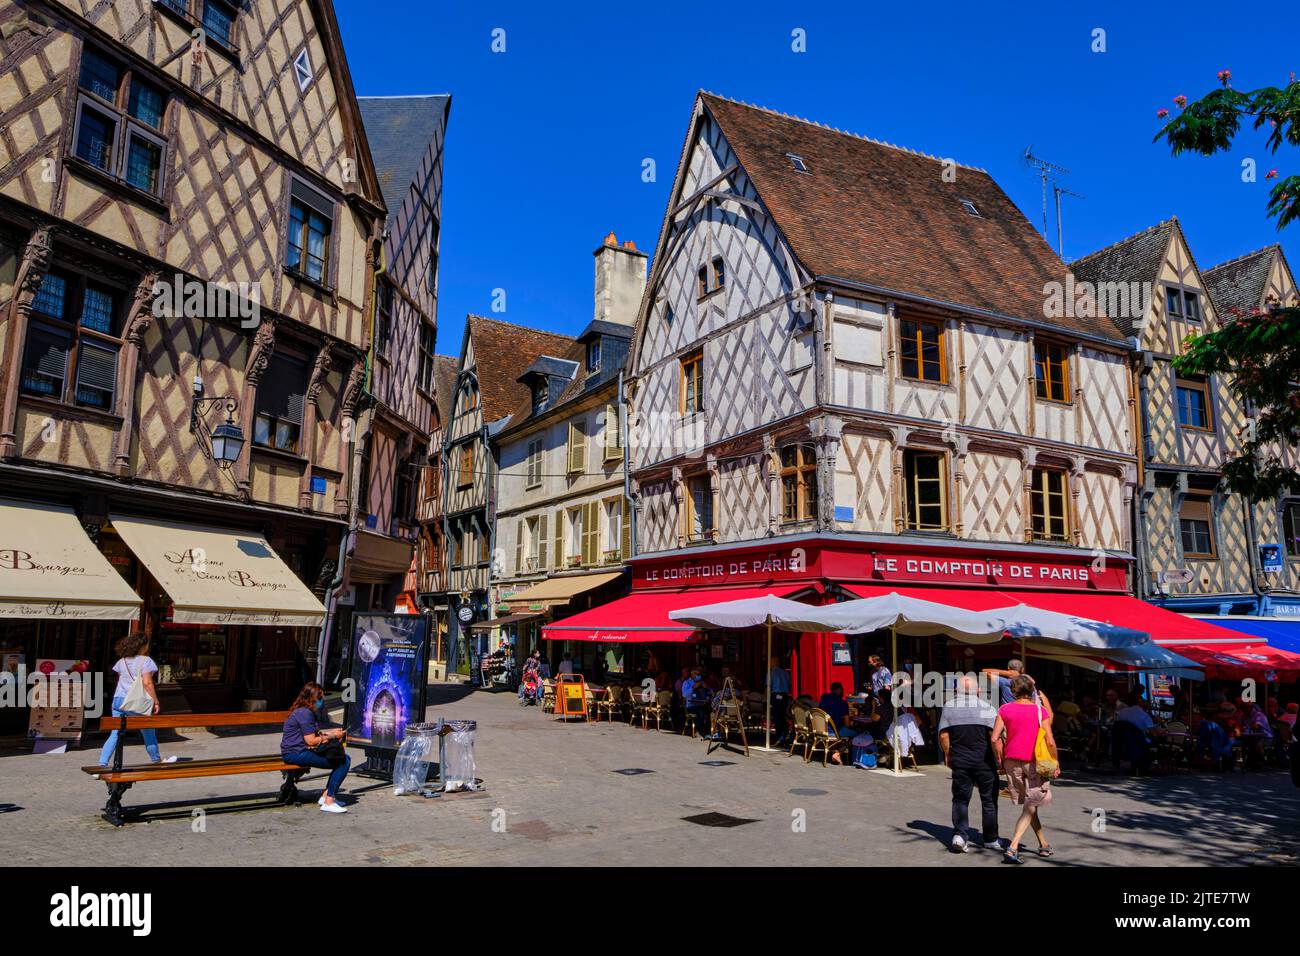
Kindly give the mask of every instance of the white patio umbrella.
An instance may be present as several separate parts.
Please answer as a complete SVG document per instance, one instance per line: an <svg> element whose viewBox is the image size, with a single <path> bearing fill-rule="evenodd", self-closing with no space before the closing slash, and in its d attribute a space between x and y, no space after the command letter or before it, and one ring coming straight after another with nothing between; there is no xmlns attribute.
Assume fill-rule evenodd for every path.
<svg viewBox="0 0 1300 956"><path fill-rule="evenodd" d="M770 664L772 649L772 632L774 625L786 630L806 632L820 632L829 630L818 621L819 613L826 609L768 595L676 610L669 613L670 619L703 628L709 627L742 628L765 626L767 634L767 651L765 660ZM771 696L770 679L765 682L765 739L764 750L771 752Z"/></svg>
<svg viewBox="0 0 1300 956"><path fill-rule="evenodd" d="M1143 631L1043 609L1023 604L994 609L981 613L1001 621L1006 632L1022 640L1036 638L1074 647L1097 650L1123 648L1150 644L1150 635Z"/></svg>
<svg viewBox="0 0 1300 956"><path fill-rule="evenodd" d="M838 625L834 630L849 634L867 633L888 628L891 634L891 673L897 671L897 636L945 636L965 643L980 644L997 642L1002 638L1004 631L1002 620L983 612L974 612L891 592L884 595L845 602L820 608L825 614L820 620ZM900 749L896 738L893 747L893 776L902 776Z"/></svg>

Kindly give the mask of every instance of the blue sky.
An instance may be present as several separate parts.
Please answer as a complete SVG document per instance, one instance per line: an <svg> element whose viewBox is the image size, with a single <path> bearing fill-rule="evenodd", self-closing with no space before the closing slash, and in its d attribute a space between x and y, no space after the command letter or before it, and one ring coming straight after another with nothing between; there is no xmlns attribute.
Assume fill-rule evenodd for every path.
<svg viewBox="0 0 1300 956"><path fill-rule="evenodd" d="M446 155L439 313L439 351L457 353L466 312L491 314L493 289L506 290L505 320L575 335L592 316L592 251L610 230L652 252L697 89L701 88L986 169L1037 226L1041 224L1040 183L1020 158L1026 147L1072 171L1062 182L1087 199L1065 201L1065 255L1073 259L1178 214L1202 269L1279 239L1264 211L1270 167L1288 176L1299 158L1294 151L1270 156L1253 130L1240 137L1231 155L1174 158L1151 138L1160 125L1155 113L1180 93L1195 98L1215 85L1217 70L1231 69L1238 88L1283 84L1300 62L1293 21L1279 4L1236 13L1219 3L1146 11L1138 4L1090 4L1088 12L1027 6L1024 13L965 3L946 13L936 4L859 5L840 13L819 4L618 3L566 14L562 5L483 5L335 0L357 93L383 95L450 92L453 96ZM1300 269L1300 226L1280 235L1294 269ZM1242 159L1256 159L1257 182L1242 182ZM506 52L492 53L492 30L505 29ZM642 182L642 160L657 163L657 182ZM791 51L794 29L806 31L807 51ZM1105 29L1106 53L1094 53L1092 32ZM1049 209L1049 238L1055 247L1055 220Z"/></svg>

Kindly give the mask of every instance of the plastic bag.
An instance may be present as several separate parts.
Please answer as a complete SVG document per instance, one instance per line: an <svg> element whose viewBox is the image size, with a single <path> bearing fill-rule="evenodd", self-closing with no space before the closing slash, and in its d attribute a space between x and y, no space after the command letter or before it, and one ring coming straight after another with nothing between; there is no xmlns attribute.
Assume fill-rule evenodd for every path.
<svg viewBox="0 0 1300 956"><path fill-rule="evenodd" d="M458 720L445 723L448 730L445 742L445 762L441 769L444 792L451 792L476 789L476 770L474 756L474 743L477 725L474 720Z"/></svg>
<svg viewBox="0 0 1300 956"><path fill-rule="evenodd" d="M408 726L394 763L393 783L395 795L421 792L425 787L430 763L435 760L438 741L438 724L418 724Z"/></svg>

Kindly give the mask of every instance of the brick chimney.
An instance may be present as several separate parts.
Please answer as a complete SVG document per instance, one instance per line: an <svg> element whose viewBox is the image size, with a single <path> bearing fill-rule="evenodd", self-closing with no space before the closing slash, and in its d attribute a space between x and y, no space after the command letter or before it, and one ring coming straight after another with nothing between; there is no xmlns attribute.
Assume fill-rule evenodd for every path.
<svg viewBox="0 0 1300 956"><path fill-rule="evenodd" d="M635 323L647 277L647 255L637 249L634 242L627 240L620 245L612 230L594 252L595 264L594 319L630 326Z"/></svg>

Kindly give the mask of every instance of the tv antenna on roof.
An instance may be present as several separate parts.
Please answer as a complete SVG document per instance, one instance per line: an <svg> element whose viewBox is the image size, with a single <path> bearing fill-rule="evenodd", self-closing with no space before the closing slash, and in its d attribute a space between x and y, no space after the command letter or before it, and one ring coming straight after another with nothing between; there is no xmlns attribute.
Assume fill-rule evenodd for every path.
<svg viewBox="0 0 1300 956"><path fill-rule="evenodd" d="M1047 232L1047 186L1049 179L1055 181L1055 174L1064 175L1069 173L1068 169L1035 156L1032 152L1032 144L1024 151L1023 158L1026 164L1037 171L1042 183L1042 202L1043 234L1046 239Z"/></svg>
<svg viewBox="0 0 1300 956"><path fill-rule="evenodd" d="M1054 181L1053 184L1053 190L1055 198L1056 214L1058 229L1058 255L1064 261L1062 231L1061 206L1060 195L1065 195L1077 198L1084 199L1087 197L1064 188Z"/></svg>

